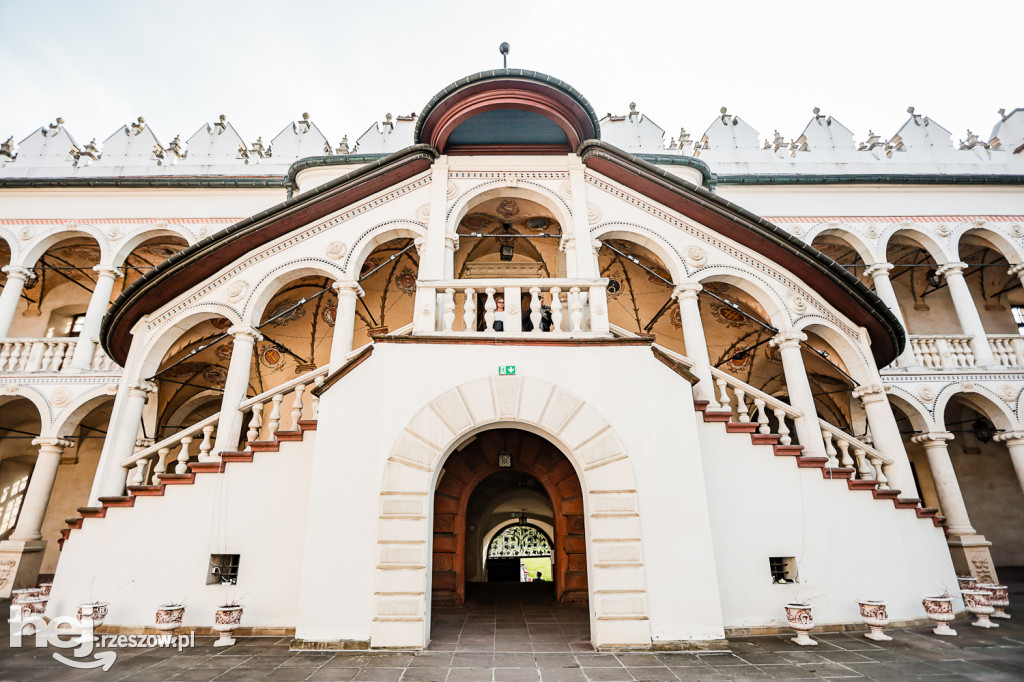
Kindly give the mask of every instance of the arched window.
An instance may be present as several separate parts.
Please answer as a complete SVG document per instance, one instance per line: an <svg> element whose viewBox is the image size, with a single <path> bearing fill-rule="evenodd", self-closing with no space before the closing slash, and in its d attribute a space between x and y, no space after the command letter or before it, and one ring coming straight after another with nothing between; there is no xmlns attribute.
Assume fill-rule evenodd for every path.
<svg viewBox="0 0 1024 682"><path fill-rule="evenodd" d="M488 552L488 558L528 557L549 557L552 552L551 543L543 532L531 525L514 525L507 528L492 539Z"/></svg>

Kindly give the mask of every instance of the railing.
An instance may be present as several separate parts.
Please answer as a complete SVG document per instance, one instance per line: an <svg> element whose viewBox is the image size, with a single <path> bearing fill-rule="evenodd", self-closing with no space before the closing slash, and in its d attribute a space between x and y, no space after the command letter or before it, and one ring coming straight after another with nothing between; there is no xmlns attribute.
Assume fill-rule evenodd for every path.
<svg viewBox="0 0 1024 682"><path fill-rule="evenodd" d="M251 450L253 442L277 442L279 431L300 431L300 421L318 419L319 399L309 390L323 383L330 367L325 366L298 377L243 402L238 409L243 415L250 415L244 441L246 450ZM188 473L189 461L219 461L218 453L211 454L220 417L219 412L122 460L120 466L128 471L127 484L133 486L157 484L162 475ZM198 438L199 443L194 453L192 445Z"/></svg>
<svg viewBox="0 0 1024 682"><path fill-rule="evenodd" d="M48 338L10 338L0 340L0 372L39 373L51 373L70 372L72 359L79 340L77 337L52 337ZM91 366L92 371L112 372L120 369L103 351L97 343Z"/></svg>
<svg viewBox="0 0 1024 682"><path fill-rule="evenodd" d="M607 333L607 316L606 305L592 311L590 300L604 300L607 280L559 279L461 279L445 281L419 281L417 285L420 298L436 299L440 310L434 319L418 321L413 333L468 335L509 335L525 337L538 336L545 333L563 336L570 336L588 333ZM505 301L504 315L499 314L497 303L499 297ZM495 321L501 321L500 330L495 329Z"/></svg>
<svg viewBox="0 0 1024 682"><path fill-rule="evenodd" d="M970 344L972 337L965 335L915 335L910 337L910 344L917 364L927 368L972 368L975 364L974 354Z"/></svg>
<svg viewBox="0 0 1024 682"><path fill-rule="evenodd" d="M996 360L999 365L1005 367L1024 367L1024 337L1019 334L1008 334L1006 335L988 335L989 343Z"/></svg>
<svg viewBox="0 0 1024 682"><path fill-rule="evenodd" d="M731 422L743 424L756 424L756 432L764 436L775 436L779 445L791 445L795 434L791 426L803 413L790 405L747 384L719 369L712 367L711 372L716 385L715 402L707 409L732 412ZM849 478L877 483L879 489L888 489L888 477L885 470L892 464L893 460L867 444L819 418L819 422L828 460L824 466L828 469L854 469ZM659 349L685 365L692 366L692 360L659 345Z"/></svg>

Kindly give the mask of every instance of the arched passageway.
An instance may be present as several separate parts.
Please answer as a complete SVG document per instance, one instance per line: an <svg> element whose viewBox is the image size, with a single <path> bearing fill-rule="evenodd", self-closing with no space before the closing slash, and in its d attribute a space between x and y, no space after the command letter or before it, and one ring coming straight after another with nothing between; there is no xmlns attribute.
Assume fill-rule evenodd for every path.
<svg viewBox="0 0 1024 682"><path fill-rule="evenodd" d="M478 568L495 528L507 523L512 517L499 518L505 505L520 506L515 519L524 518L524 525L531 520L552 528L551 579L554 584L554 597L560 603L587 602L587 569L582 488L574 467L554 445L540 436L516 429L497 429L480 433L451 455L445 463L435 492L433 524L433 568L432 591L433 603L440 605L460 605L465 602L467 575L481 582L497 577L498 567L487 565L482 573Z"/></svg>

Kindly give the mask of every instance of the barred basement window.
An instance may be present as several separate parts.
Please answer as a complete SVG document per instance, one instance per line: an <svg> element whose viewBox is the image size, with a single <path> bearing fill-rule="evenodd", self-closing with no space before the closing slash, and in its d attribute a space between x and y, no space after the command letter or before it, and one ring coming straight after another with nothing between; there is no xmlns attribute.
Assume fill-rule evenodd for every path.
<svg viewBox="0 0 1024 682"><path fill-rule="evenodd" d="M769 557L769 566L773 584L785 584L798 582L797 569L797 565L794 557Z"/></svg>
<svg viewBox="0 0 1024 682"><path fill-rule="evenodd" d="M209 569L206 585L219 584L229 584L233 585L237 583L240 555L236 554L216 554L210 556Z"/></svg>
<svg viewBox="0 0 1024 682"><path fill-rule="evenodd" d="M1024 336L1024 306L1015 305L1017 306L1011 306L1011 310L1014 320L1018 327L1018 332Z"/></svg>

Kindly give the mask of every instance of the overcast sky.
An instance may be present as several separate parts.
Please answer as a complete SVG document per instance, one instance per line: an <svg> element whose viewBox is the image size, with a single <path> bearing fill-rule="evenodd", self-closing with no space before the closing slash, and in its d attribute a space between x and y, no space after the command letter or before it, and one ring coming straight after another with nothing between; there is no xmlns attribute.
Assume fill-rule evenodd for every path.
<svg viewBox="0 0 1024 682"><path fill-rule="evenodd" d="M777 128L787 140L799 135L816 105L865 139L869 129L889 138L907 118L908 104L953 132L955 142L970 128L987 140L1000 108L1024 107L1021 46L1014 34L1024 23L1022 0L805 2L729 0L647 2L643 0L569 2L558 0L373 2L186 0L162 1L0 0L0 140L12 134L17 142L59 115L80 144L105 137L142 114L165 144L179 132L186 139L205 122L224 112L248 142L261 135L267 141L306 110L333 143L347 133L352 141L387 112L406 114L420 110L434 93L461 76L501 66L500 41L511 43L510 66L548 73L576 86L600 114L626 112L630 101L674 137L682 126L698 139L723 104L769 138Z"/></svg>

